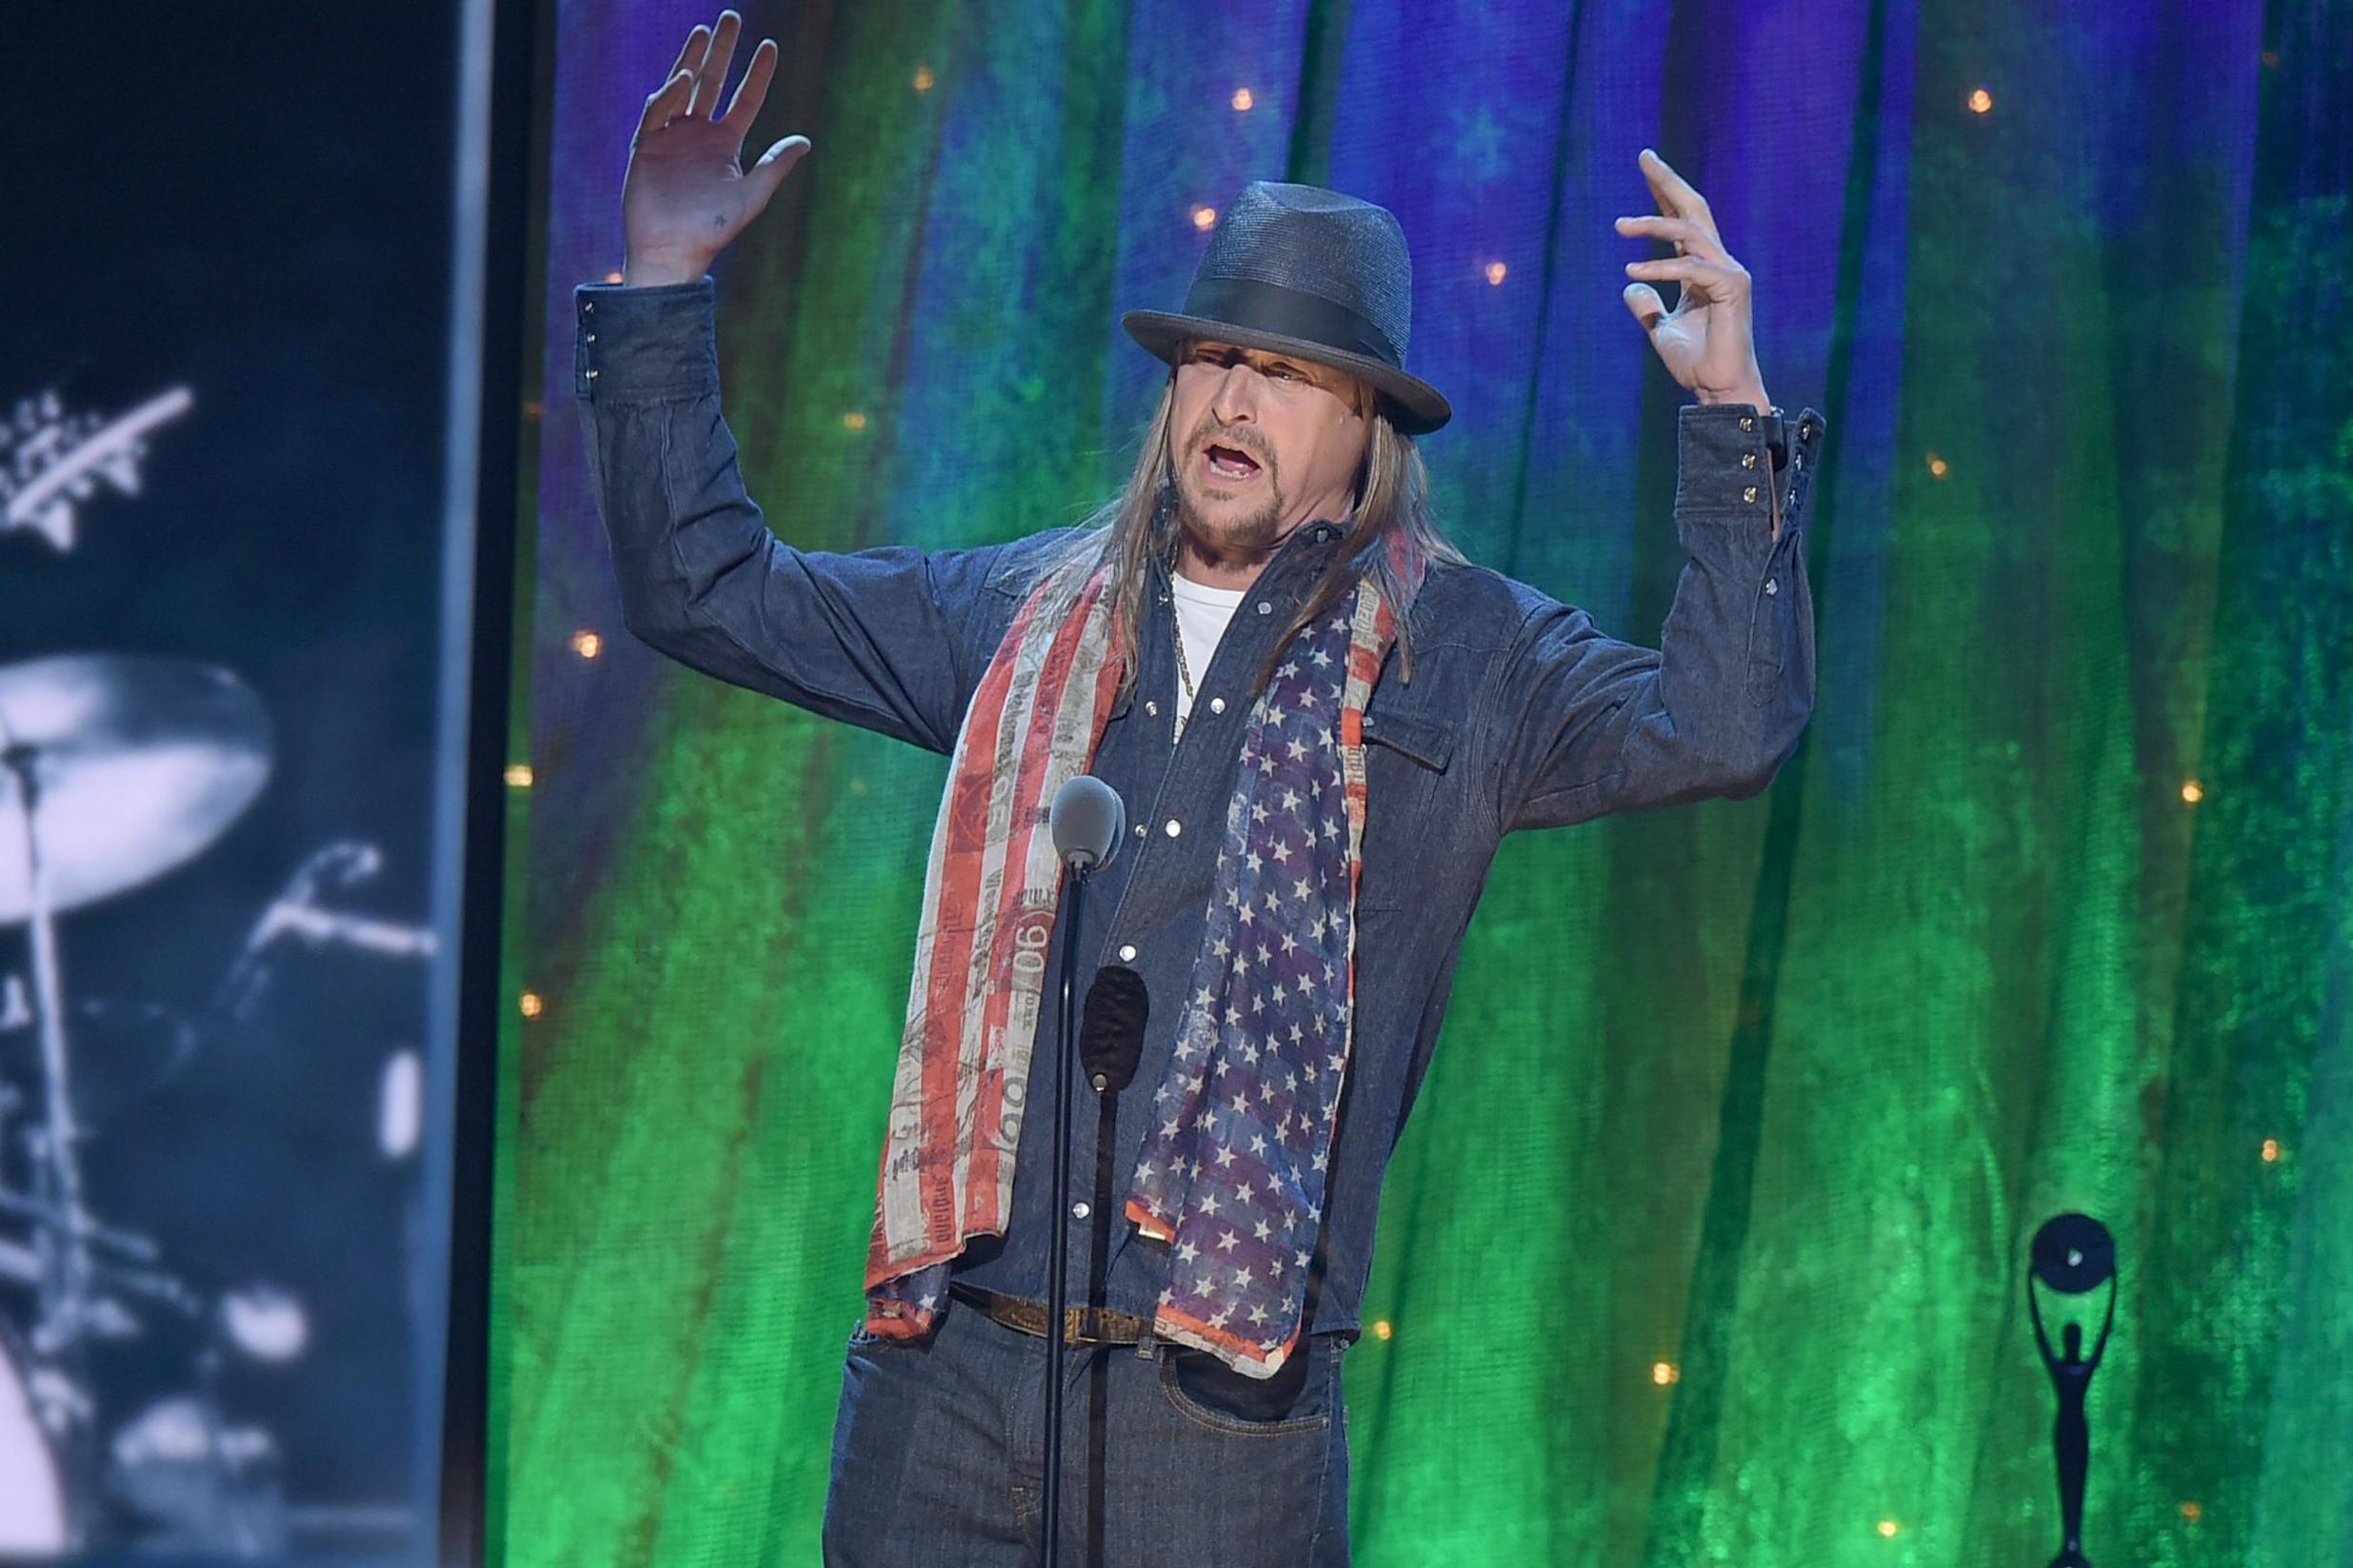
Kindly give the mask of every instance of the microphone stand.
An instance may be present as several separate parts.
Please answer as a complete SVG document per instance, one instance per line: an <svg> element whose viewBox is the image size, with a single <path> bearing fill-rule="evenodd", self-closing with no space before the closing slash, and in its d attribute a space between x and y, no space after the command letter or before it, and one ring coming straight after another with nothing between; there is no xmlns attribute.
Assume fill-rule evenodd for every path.
<svg viewBox="0 0 2353 1568"><path fill-rule="evenodd" d="M1148 1007L1143 983L1132 969L1101 970L1088 997L1088 1016L1081 1045L1082 1066L1098 1096L1098 1124L1090 1233L1088 1303L1098 1314L1107 1306L1107 1271L1116 1154L1117 1096L1136 1076ZM1107 1464L1109 1356L1097 1356L1089 1371L1087 1533L1088 1568L1103 1568L1107 1548ZM1112 987L1114 1002L1124 997L1133 1002L1133 1012L1119 1010L1119 1028L1098 1028L1096 1003L1107 985Z"/></svg>
<svg viewBox="0 0 2353 1568"><path fill-rule="evenodd" d="M1117 1085L1107 1087L1098 1075L1091 1080L1100 1092L1096 1167L1093 1186L1087 1302L1097 1315L1107 1305L1107 1263L1109 1239L1112 1170L1114 1159ZM1098 1356L1089 1370L1087 1527L1088 1568L1099 1568L1104 1563L1107 1541L1106 1476L1109 1356Z"/></svg>
<svg viewBox="0 0 2353 1568"><path fill-rule="evenodd" d="M1067 905L1060 914L1063 933L1054 1119L1054 1221L1049 1244L1045 1460L1042 1499L1044 1514L1043 1568L1061 1568L1059 1535L1061 1494L1067 1299L1067 1234L1063 1208L1068 1194L1071 1132L1072 1072L1074 1056L1076 953L1081 942L1083 900L1087 875L1099 862L1095 857L1073 853L1066 859L1068 869Z"/></svg>
<svg viewBox="0 0 2353 1568"><path fill-rule="evenodd" d="M1101 780L1083 773L1066 782L1057 791L1048 815L1054 844L1067 871L1067 905L1057 912L1056 927L1063 943L1054 1099L1053 1218L1049 1244L1045 1459L1043 1480L1043 1568L1061 1568L1060 1539L1068 1250L1067 1228L1062 1209L1069 1195L1072 1082L1078 1024L1074 992L1078 947L1083 939L1084 892L1088 876L1115 855L1125 829L1121 798ZM1140 993L1142 983L1131 970L1119 970L1125 985ZM1139 1037L1144 998L1139 994L1132 999ZM1122 1082L1134 1072L1132 1062L1117 1074Z"/></svg>

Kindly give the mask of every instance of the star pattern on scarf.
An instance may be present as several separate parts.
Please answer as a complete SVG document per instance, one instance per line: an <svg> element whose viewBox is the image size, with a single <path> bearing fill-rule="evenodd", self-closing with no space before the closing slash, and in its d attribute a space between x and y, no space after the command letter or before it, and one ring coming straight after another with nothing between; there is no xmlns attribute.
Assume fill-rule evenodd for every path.
<svg viewBox="0 0 2353 1568"><path fill-rule="evenodd" d="M1179 1067L1156 1090L1155 1117L1135 1170L1137 1195L1173 1232L1162 1305L1177 1317L1246 1340L1263 1360L1287 1343L1302 1315L1306 1276L1322 1220L1330 1142L1346 1057L1352 903L1344 771L1338 734L1350 622L1336 615L1302 634L1304 646L1278 665L1249 716L1224 839L1206 936L1174 1046Z"/></svg>

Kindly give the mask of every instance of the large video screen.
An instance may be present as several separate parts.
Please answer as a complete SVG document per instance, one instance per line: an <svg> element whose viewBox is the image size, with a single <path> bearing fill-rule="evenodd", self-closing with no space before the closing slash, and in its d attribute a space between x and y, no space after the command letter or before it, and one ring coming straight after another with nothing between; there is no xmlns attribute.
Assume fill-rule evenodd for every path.
<svg viewBox="0 0 2353 1568"><path fill-rule="evenodd" d="M470 557L471 407L451 353L461 5L381 9L130 5L12 19L7 86L12 319L0 351L0 1558L43 1561L427 1563L435 1553L449 1304Z"/></svg>

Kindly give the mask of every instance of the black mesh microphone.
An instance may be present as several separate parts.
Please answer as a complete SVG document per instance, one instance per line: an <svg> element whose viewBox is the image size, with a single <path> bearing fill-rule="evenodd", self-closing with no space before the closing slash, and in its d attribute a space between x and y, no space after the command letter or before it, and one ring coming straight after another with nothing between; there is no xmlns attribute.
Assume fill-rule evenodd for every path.
<svg viewBox="0 0 2353 1568"><path fill-rule="evenodd" d="M1148 1014L1148 998L1143 977L1132 968L1110 964L1099 970L1087 997L1078 1047L1081 1065L1095 1090L1115 1093L1127 1086L1136 1072Z"/></svg>

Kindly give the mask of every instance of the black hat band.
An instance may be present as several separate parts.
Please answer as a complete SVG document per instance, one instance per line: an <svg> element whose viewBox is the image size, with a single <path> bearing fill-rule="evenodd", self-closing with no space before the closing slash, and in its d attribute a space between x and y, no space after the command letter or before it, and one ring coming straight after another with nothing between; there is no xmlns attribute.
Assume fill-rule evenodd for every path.
<svg viewBox="0 0 2353 1568"><path fill-rule="evenodd" d="M1331 300L1252 278L1197 278L1186 294L1184 314L1212 319L1241 328L1306 341L1339 350L1365 355L1393 368L1402 368L1403 354L1361 313Z"/></svg>

